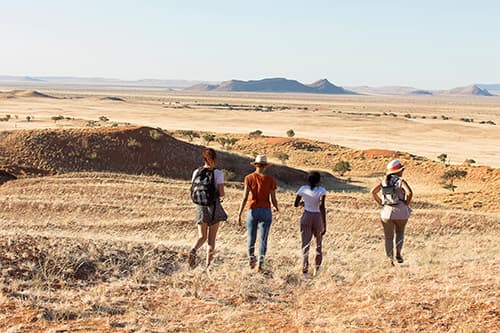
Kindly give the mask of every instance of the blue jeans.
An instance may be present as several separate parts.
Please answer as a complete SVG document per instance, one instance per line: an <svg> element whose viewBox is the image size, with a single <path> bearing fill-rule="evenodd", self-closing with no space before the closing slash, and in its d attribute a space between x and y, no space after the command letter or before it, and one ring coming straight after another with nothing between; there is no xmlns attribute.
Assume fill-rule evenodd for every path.
<svg viewBox="0 0 500 333"><path fill-rule="evenodd" d="M249 259L255 261L255 244L257 236L257 229L260 229L259 250L259 257L258 261L260 265L263 264L264 260L267 250L267 242L270 228L272 221L272 212L270 208L255 208L248 211L246 220L248 235L248 253Z"/></svg>

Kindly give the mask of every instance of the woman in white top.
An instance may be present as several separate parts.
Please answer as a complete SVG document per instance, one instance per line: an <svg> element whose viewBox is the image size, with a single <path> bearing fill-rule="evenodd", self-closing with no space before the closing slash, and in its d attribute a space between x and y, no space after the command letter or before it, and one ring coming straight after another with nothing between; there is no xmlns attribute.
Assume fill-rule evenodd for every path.
<svg viewBox="0 0 500 333"><path fill-rule="evenodd" d="M313 234L316 239L316 250L314 275L318 274L322 260L322 238L326 231L326 218L325 201L326 191L323 187L319 186L320 182L320 176L319 172L314 171L309 173L308 178L309 185L304 185L298 190L294 205L295 207L304 206L304 211L301 220L300 226L302 243L303 257L303 273L305 278L308 278L309 260L309 251Z"/></svg>
<svg viewBox="0 0 500 333"><path fill-rule="evenodd" d="M224 176L222 171L216 168L216 164L217 158L215 150L211 148L206 148L202 155L205 163L203 167L193 171L192 182L200 172L212 173L216 196L214 205L203 206L201 205L196 205L196 212L195 221L198 227L198 232L199 236L189 254L189 263L191 268L195 267L198 260L196 252L208 239L206 266L209 266L213 257L215 246L215 241L220 221L227 221L227 215L221 204L224 194Z"/></svg>

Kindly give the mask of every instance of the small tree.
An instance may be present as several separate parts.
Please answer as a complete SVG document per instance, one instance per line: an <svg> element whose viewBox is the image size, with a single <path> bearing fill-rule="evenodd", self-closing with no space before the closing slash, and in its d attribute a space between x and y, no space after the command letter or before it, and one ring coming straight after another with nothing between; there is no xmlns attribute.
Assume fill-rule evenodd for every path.
<svg viewBox="0 0 500 333"><path fill-rule="evenodd" d="M193 140L193 138L198 138L200 137L199 133L196 132L192 130L183 130L179 132L181 135L182 136L187 137L190 142L194 141Z"/></svg>
<svg viewBox="0 0 500 333"><path fill-rule="evenodd" d="M252 137L253 138L262 136L263 132L260 130L256 130L254 131L253 131L249 133L250 137Z"/></svg>
<svg viewBox="0 0 500 333"><path fill-rule="evenodd" d="M290 136L290 138L295 136L295 133L293 129L289 129L286 133L289 138Z"/></svg>
<svg viewBox="0 0 500 333"><path fill-rule="evenodd" d="M351 171L351 167L349 163L350 162L344 161L338 161L333 168L334 173L335 172L337 172L341 175L339 176L344 176L345 173Z"/></svg>
<svg viewBox="0 0 500 333"><path fill-rule="evenodd" d="M454 186L454 181L458 179L463 178L467 175L467 171L463 170L455 169L451 169L449 170L448 170L441 176L443 189L444 188L450 190L453 192L457 186L455 184Z"/></svg>
<svg viewBox="0 0 500 333"><path fill-rule="evenodd" d="M289 158L289 155L283 152L275 152L272 156L280 160L282 164L286 164L286 162Z"/></svg>
<svg viewBox="0 0 500 333"><path fill-rule="evenodd" d="M212 142L215 141L215 135L213 134L207 134L209 133L202 135L203 140L205 141L207 146Z"/></svg>
<svg viewBox="0 0 500 333"><path fill-rule="evenodd" d="M28 115L29 116L26 116L27 123L28 121L29 123L32 119L32 117Z"/></svg>
<svg viewBox="0 0 500 333"><path fill-rule="evenodd" d="M477 162L473 159L466 159L464 162L465 165L467 166L471 166L471 165L476 163Z"/></svg>
<svg viewBox="0 0 500 333"><path fill-rule="evenodd" d="M439 155L438 154L437 159L443 163L445 163L445 165L448 158L447 154L443 153Z"/></svg>
<svg viewBox="0 0 500 333"><path fill-rule="evenodd" d="M58 116L52 116L51 119L52 120L56 123L58 123L56 122L65 118L61 115L56 115Z"/></svg>

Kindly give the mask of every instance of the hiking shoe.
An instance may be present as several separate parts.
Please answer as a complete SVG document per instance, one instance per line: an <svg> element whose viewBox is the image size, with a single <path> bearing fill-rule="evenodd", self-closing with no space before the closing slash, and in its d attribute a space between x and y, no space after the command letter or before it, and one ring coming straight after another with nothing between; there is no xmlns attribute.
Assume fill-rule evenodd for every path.
<svg viewBox="0 0 500 333"><path fill-rule="evenodd" d="M195 251L190 251L188 259L190 268L194 268L196 266L198 259Z"/></svg>
<svg viewBox="0 0 500 333"><path fill-rule="evenodd" d="M262 273L264 272L264 265L263 263L259 263L257 268L257 272Z"/></svg>
<svg viewBox="0 0 500 333"><path fill-rule="evenodd" d="M403 263L404 262L404 258L403 260L402 256L398 255L400 256L396 256L396 259L398 263Z"/></svg>
<svg viewBox="0 0 500 333"><path fill-rule="evenodd" d="M256 259L253 257L252 256L249 260L249 265L250 269L252 269L253 270L256 266Z"/></svg>

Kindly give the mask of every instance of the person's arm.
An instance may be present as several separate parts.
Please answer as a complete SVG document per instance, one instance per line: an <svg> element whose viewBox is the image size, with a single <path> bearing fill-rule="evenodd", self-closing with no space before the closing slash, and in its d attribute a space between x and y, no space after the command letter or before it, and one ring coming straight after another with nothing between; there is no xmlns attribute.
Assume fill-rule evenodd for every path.
<svg viewBox="0 0 500 333"><path fill-rule="evenodd" d="M402 180L402 186L405 191L406 197L405 203L408 205L410 205L413 196L413 192L412 190L408 184L405 180Z"/></svg>
<svg viewBox="0 0 500 333"><path fill-rule="evenodd" d="M382 206L382 200L378 194L379 193L381 189L381 185L379 184L377 184L370 192L373 198L378 204L378 205Z"/></svg>
<svg viewBox="0 0 500 333"><path fill-rule="evenodd" d="M248 196L250 191L249 187L245 184L243 198L239 208L238 215L238 225L241 226L241 216L248 199Z"/></svg>
<svg viewBox="0 0 500 333"><path fill-rule="evenodd" d="M271 198L271 201L276 210L276 211L280 212L279 211L278 203L276 197L276 192L275 190L271 190L270 194Z"/></svg>
<svg viewBox="0 0 500 333"><path fill-rule="evenodd" d="M294 207L298 207L301 206L301 201L302 197L301 196L297 194L295 199L294 206ZM303 202L302 203L303 205Z"/></svg>
<svg viewBox="0 0 500 333"><path fill-rule="evenodd" d="M222 171L218 169L216 169L214 170L214 174L217 190L218 195L221 199L223 198L225 194L224 187L224 175Z"/></svg>
<svg viewBox="0 0 500 333"><path fill-rule="evenodd" d="M219 196L221 199L223 198L225 194L224 189L224 183L220 184L218 184L217 187L217 191L218 189ZM224 200L220 200L222 201Z"/></svg>
<svg viewBox="0 0 500 333"><path fill-rule="evenodd" d="M320 210L323 223L323 230L322 234L323 236L326 232L326 227L327 225L326 216L325 199L326 195L324 195L321 197Z"/></svg>

